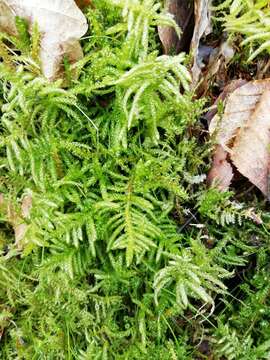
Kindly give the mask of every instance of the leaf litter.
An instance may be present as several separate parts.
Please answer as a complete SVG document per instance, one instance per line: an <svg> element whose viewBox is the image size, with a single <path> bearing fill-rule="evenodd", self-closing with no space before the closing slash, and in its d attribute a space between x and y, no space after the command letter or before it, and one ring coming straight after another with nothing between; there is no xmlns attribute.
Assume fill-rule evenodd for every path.
<svg viewBox="0 0 270 360"><path fill-rule="evenodd" d="M78 61L84 56L80 45L79 40L86 32L88 28L87 21L84 15L73 0L47 0L44 2L37 0L0 0L0 10L2 10L0 18L0 28L5 29L10 32L14 32L14 15L27 19L32 27L36 23L41 34L40 55L42 66L43 75L50 80L56 79L59 75L64 55L67 55L71 63Z"/></svg>
<svg viewBox="0 0 270 360"><path fill-rule="evenodd" d="M206 116L209 123L209 131L212 137L217 143L211 168L208 178L209 184L215 184L222 191L228 189L234 177L234 167L260 189L264 195L269 195L268 184L269 180L270 110L270 79L246 82L245 80L239 79L226 86L211 110ZM87 30L86 20L73 1L48 1L41 8L38 1L17 1L7 0L6 3L0 0L0 28L12 33L16 32L13 21L14 15L18 15L30 21L31 26L37 22L42 35L41 57L43 66L43 73L48 79L53 80L58 77L64 54L69 56L75 62L82 57L82 51L78 41ZM202 62L200 58L200 39L211 32L210 0L195 0L195 26L191 48L193 55L193 64L192 71L194 89L202 76ZM186 38L190 36L190 23L182 21L179 12L187 5L183 2L172 0L167 2L168 9L175 17L183 33L179 40L174 31L167 28L159 28L159 35L166 54L174 50L178 52L184 50L189 42ZM27 231L27 219L29 218L32 206L32 198L29 194L22 198L19 210L15 211L0 193L0 206L7 205L8 220L13 227L15 233L16 247L20 249L22 241ZM215 61L220 55L229 57L233 56L231 48L220 48L218 55L213 61L212 76L218 71L219 62L215 68ZM221 116L217 111L217 106L220 101L224 101L224 112ZM254 216L254 221L261 225L261 219L250 209L250 218ZM75 1L80 8L89 5L91 1ZM44 17L44 10L48 15ZM74 26L67 25L71 22ZM190 10L186 13L190 15Z"/></svg>
<svg viewBox="0 0 270 360"><path fill-rule="evenodd" d="M193 82L193 87L196 86L200 78L201 71L201 67L199 59L199 50L200 42L201 38L205 35L209 35L212 31L211 20L211 12L210 8L211 4L211 0L195 0L194 6L195 14L195 25L194 32L191 45L191 51L193 58L192 74Z"/></svg>
<svg viewBox="0 0 270 360"><path fill-rule="evenodd" d="M270 79L251 81L239 87L230 94L225 101L225 109L223 115L215 115L210 124L209 129L210 133L215 139L218 145L214 158L213 166L210 172L210 183L218 179L220 183L219 187L223 190L228 189L230 182L226 181L231 173L231 169L226 165L227 173L223 173L224 167L219 167L215 159L220 158L221 148L223 152L222 161L228 157L239 172L250 180L265 195L269 195L268 186L269 165L270 125Z"/></svg>
<svg viewBox="0 0 270 360"><path fill-rule="evenodd" d="M264 95L264 91L269 90L269 80L254 81L241 87L230 94L226 100L225 111L221 119L218 115L214 116L209 127L210 134L214 133L218 145L214 156L213 163L208 179L211 183L218 179L220 189L227 189L233 176L232 169L228 159L237 167L238 171L244 175L265 194L267 193L268 160L267 153L267 135L259 135L259 131L256 131L256 126L264 126L268 134L267 122L262 121L264 106L268 108L267 95ZM78 40L84 35L88 28L86 19L79 8L92 4L89 0L79 1L68 0L62 1L49 0L42 4L37 0L0 0L0 28L12 34L16 33L14 15L28 19L32 27L36 22L42 35L40 55L43 73L48 79L52 80L58 77L64 54L67 54L73 63L82 58L83 54ZM179 39L174 29L166 27L159 27L159 35L164 48L164 52L168 54L173 48L177 53L187 47L188 39L192 33L191 25L194 17L195 24L190 48L193 55L192 73L194 87L198 82L201 74L200 47L201 38L211 32L211 0L195 0L193 9L189 1L166 0L166 9L174 16L177 23L182 30L182 35ZM258 147L255 151L250 150L253 146L248 147L245 143L250 142L253 137ZM244 161L246 155L254 155L248 160ZM256 164L247 168L246 162Z"/></svg>
<svg viewBox="0 0 270 360"><path fill-rule="evenodd" d="M192 37L193 33L194 21L194 8L192 2L188 0L166 0L165 4L165 8L174 18L174 19L181 30L181 35L180 37L172 27L164 26L159 26L158 31L159 35L165 54L169 54L173 52L178 53L182 51L188 51Z"/></svg>

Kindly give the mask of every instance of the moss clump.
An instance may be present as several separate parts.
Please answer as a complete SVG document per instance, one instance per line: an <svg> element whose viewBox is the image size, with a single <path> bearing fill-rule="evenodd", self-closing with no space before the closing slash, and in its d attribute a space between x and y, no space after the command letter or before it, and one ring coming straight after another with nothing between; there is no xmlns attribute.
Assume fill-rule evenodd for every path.
<svg viewBox="0 0 270 360"><path fill-rule="evenodd" d="M224 332L233 333L239 344L240 354L244 335L254 339L250 348L265 356L268 350L266 340L251 327L243 334L236 315L239 303L231 301L232 284L241 270L250 279L255 274L248 264L252 261L263 272L268 260L267 244L268 232L266 227L260 228L249 220L249 207L259 202L251 197L248 205L235 202L231 193L221 194L212 189L207 191L204 182L212 147L198 136L202 130L199 120L205 101L192 99L184 55L162 56L155 32L156 24L174 24L155 1L99 1L85 12L91 25L89 33L83 40L85 57L75 66L80 78L74 81L70 75L74 69L65 60L65 68L69 86L63 88L61 81L49 83L40 75L38 60L32 57L38 53L38 32L31 38L26 37L25 24L18 23L22 41L1 34L0 92L1 114L0 139L0 312L0 358L8 359L193 359L204 352L198 345L202 338L217 356L227 355L221 344L230 344L231 336L224 337ZM255 293L251 286L241 292L242 303L253 304ZM26 199L31 200L30 215L24 215ZM231 317L228 329L222 327L228 313ZM24 228L23 236L16 235L16 225ZM249 316L242 316L245 324Z"/></svg>

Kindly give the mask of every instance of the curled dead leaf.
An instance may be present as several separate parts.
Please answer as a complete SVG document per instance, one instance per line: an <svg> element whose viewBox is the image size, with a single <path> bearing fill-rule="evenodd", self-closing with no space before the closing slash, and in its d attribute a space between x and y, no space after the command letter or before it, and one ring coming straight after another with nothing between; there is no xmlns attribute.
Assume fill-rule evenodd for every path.
<svg viewBox="0 0 270 360"><path fill-rule="evenodd" d="M210 9L212 0L195 0L194 4L195 8L195 25L194 32L191 45L191 50L193 57L192 75L193 79L193 86L195 87L199 79L201 71L201 67L199 59L199 47L201 38L205 35L210 34L212 30L211 25L211 13Z"/></svg>
<svg viewBox="0 0 270 360"><path fill-rule="evenodd" d="M207 113L205 116L206 121L207 120L209 126L211 123L211 122L214 117L217 113L218 109L218 104L221 100L224 104L226 104L228 96L234 91L238 88L246 84L248 82L247 81L243 79L239 79L237 80L233 80L227 84L224 88L222 92L215 101L214 105L211 108ZM212 127L213 125L213 124L211 125Z"/></svg>
<svg viewBox="0 0 270 360"><path fill-rule="evenodd" d="M248 209L246 214L247 218L251 219L255 224L259 225L263 224L263 221L260 215L256 213L254 208L250 208Z"/></svg>
<svg viewBox="0 0 270 360"><path fill-rule="evenodd" d="M17 249L17 250L22 251L23 249L22 243L27 231L28 225L24 223L20 224L19 224L15 226L14 225L15 241L15 245Z"/></svg>
<svg viewBox="0 0 270 360"><path fill-rule="evenodd" d="M1 192L0 194L0 206L1 208L4 204L4 196Z"/></svg>
<svg viewBox="0 0 270 360"><path fill-rule="evenodd" d="M240 173L246 177L265 195L269 196L269 187L270 147L270 79L265 79L246 83L235 90L229 95L227 99L223 116L216 115L211 122L210 127L210 133L215 136L218 144L223 153L223 159L229 157L231 161ZM213 166L210 172L210 182L216 177L217 179L223 176L224 167L218 168L214 158ZM228 187L225 181L223 191ZM218 153L215 155L218 160Z"/></svg>
<svg viewBox="0 0 270 360"><path fill-rule="evenodd" d="M228 153L219 145L217 145L213 159L213 162L207 178L207 181L209 185L215 185L218 189L222 191L227 190L231 183L233 176L233 170L231 165L227 159L228 155Z"/></svg>
<svg viewBox="0 0 270 360"><path fill-rule="evenodd" d="M216 141L228 151L230 151L229 146L231 142L237 134L237 131L243 127L247 122L254 111L264 91L270 88L270 79L264 79L266 80L261 80L249 82L245 85L240 87L230 94L227 100L224 113L221 119L217 114L212 120L209 128L210 134L216 133Z"/></svg>
<svg viewBox="0 0 270 360"><path fill-rule="evenodd" d="M247 122L240 130L233 147L231 157L232 161L240 173L246 177L256 186L261 190L263 194L268 195L268 178L269 172L270 150L269 146L270 144L270 90L266 90L262 95L253 113L250 117Z"/></svg>
<svg viewBox="0 0 270 360"><path fill-rule="evenodd" d="M182 51L188 50L192 36L194 24L194 12L193 3L189 0L165 0L165 7L169 13L173 15L177 24L181 29L182 31L180 39L173 27L159 26L158 31L160 39L162 43L165 55L170 53L170 52L174 51L178 53Z"/></svg>
<svg viewBox="0 0 270 360"><path fill-rule="evenodd" d="M30 217L30 213L32 208L32 196L30 195L25 195L22 201L21 208L21 214L17 215L13 224L15 235L15 244L17 249L21 251L22 249L23 251L23 241L27 232L28 226L24 221L25 220Z"/></svg>
<svg viewBox="0 0 270 360"><path fill-rule="evenodd" d="M21 209L22 217L25 219L29 218L32 207L32 196L30 195L25 195L22 201Z"/></svg>
<svg viewBox="0 0 270 360"><path fill-rule="evenodd" d="M82 52L80 47L78 41L86 32L88 27L86 18L76 4L74 0L47 0L43 2L36 0L5 0L5 4L11 9L12 13L29 21L30 25L37 23L41 34L41 47L40 56L42 64L42 68L44 76L53 81L59 75L59 71L64 55L67 54L70 47L73 49L72 54L73 60L78 61L82 56ZM8 29L5 24L7 20L6 17L1 18L0 26Z"/></svg>
<svg viewBox="0 0 270 360"><path fill-rule="evenodd" d="M222 40L219 45L220 46L215 47L200 45L199 47L197 59L198 59L198 63L202 72L201 80L196 88L197 97L208 96L211 91L212 87L211 84L214 84L220 88L223 89L229 81L229 75L227 70L227 66L230 61L234 55L234 49L227 40Z"/></svg>
<svg viewBox="0 0 270 360"><path fill-rule="evenodd" d="M15 236L15 246L19 251L23 250L23 241L25 237L28 228L28 224L24 221L30 217L32 206L32 195L25 195L22 200L22 202L19 209L16 209L12 203L9 200L5 199L4 195L0 193L0 208L2 212L6 215L6 220L13 228Z"/></svg>

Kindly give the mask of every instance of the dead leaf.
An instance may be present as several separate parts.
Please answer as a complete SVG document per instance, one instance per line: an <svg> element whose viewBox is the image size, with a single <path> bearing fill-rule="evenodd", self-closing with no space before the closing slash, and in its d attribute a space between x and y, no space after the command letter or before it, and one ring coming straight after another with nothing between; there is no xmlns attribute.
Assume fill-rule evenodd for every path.
<svg viewBox="0 0 270 360"><path fill-rule="evenodd" d="M21 209L22 217L25 219L29 218L32 207L32 196L30 195L25 195L22 201Z"/></svg>
<svg viewBox="0 0 270 360"><path fill-rule="evenodd" d="M82 9L90 5L91 5L91 0L75 0L77 6Z"/></svg>
<svg viewBox="0 0 270 360"><path fill-rule="evenodd" d="M260 215L255 212L254 208L249 208L246 213L247 218L251 219L255 224L259 225L263 224L263 221Z"/></svg>
<svg viewBox="0 0 270 360"><path fill-rule="evenodd" d="M221 89L223 89L229 81L229 75L227 69L228 64L234 55L234 48L229 44L228 40L222 40L218 46L213 44L214 48L209 47L202 45L199 46L197 61L202 73L200 82L196 88L196 93L198 97L202 97L207 96L211 95L212 88L212 84ZM205 56L205 49L209 50L209 57Z"/></svg>
<svg viewBox="0 0 270 360"><path fill-rule="evenodd" d="M213 185L217 187L221 191L226 191L229 187L233 178L233 170L229 158L228 154L221 145L217 145L215 150L211 167L207 177L207 182L209 186ZM238 88L242 86L248 82L242 79L238 80L233 80L224 88L223 92L219 95L214 104L205 116L205 120L210 124L213 118L217 114L218 108L218 104L221 100L225 105L229 95Z"/></svg>
<svg viewBox="0 0 270 360"><path fill-rule="evenodd" d="M26 234L28 226L24 223L20 224L19 224L15 226L14 225L15 241L15 245L18 250L21 251L23 250L22 242Z"/></svg>
<svg viewBox="0 0 270 360"><path fill-rule="evenodd" d="M27 224L23 221L27 219L30 217L30 213L32 208L32 196L30 195L25 195L22 201L21 208L21 214L15 218L15 220L13 223L14 230L15 234L15 244L17 249L21 251L23 248L23 241L25 237L28 228L28 224Z"/></svg>
<svg viewBox="0 0 270 360"><path fill-rule="evenodd" d="M268 177L269 171L270 149L269 147L270 143L270 89L264 92L261 97L253 113L250 117L245 125L241 129L234 143L231 156L232 161L240 173L246 177L256 186L261 190L263 194L268 195Z"/></svg>
<svg viewBox="0 0 270 360"><path fill-rule="evenodd" d="M4 204L4 200L5 202L4 197L4 196L1 192L0 195L0 206L1 208Z"/></svg>
<svg viewBox="0 0 270 360"><path fill-rule="evenodd" d="M215 101L214 105L211 108L204 117L207 121L209 126L213 118L217 113L218 109L218 103L222 101L225 105L226 104L228 96L234 91L238 88L246 84L248 82L247 81L243 79L239 79L237 80L233 80L227 84L224 88L222 92Z"/></svg>
<svg viewBox="0 0 270 360"><path fill-rule="evenodd" d="M165 7L168 12L173 15L175 20L177 24L182 30L181 37L179 38L176 32L172 27L160 26L158 28L158 33L164 49L164 54L170 54L173 50L177 53L188 50L192 36L194 24L194 14L193 3L189 0L166 0Z"/></svg>
<svg viewBox="0 0 270 360"><path fill-rule="evenodd" d="M86 33L88 27L86 18L76 4L74 0L47 0L42 2L39 0L5 0L5 3L9 6L13 13L28 20L31 26L36 22L42 35L41 40L41 49L40 56L42 64L43 75L50 80L54 80L59 73L59 69L63 59L64 54L68 53L69 46L73 48L72 56L75 61L79 60L82 56L82 51L78 44L78 40ZM4 24L5 19L2 20Z"/></svg>
<svg viewBox="0 0 270 360"><path fill-rule="evenodd" d="M222 152L221 160L224 161L229 157L231 161L236 167L239 172L246 177L257 187L261 190L264 195L269 195L269 188L268 184L270 160L270 79L265 79L246 83L235 90L229 95L226 102L224 114L221 118L217 115L212 120L210 126L210 132L216 139ZM215 176L218 179L223 176L224 167L218 168L214 158L213 166L210 172L210 182ZM222 189L226 190L226 181ZM219 159L216 153L216 159Z"/></svg>
<svg viewBox="0 0 270 360"><path fill-rule="evenodd" d="M270 76L270 59L266 57L264 57L257 60L257 64L256 79L262 79Z"/></svg>
<svg viewBox="0 0 270 360"><path fill-rule="evenodd" d="M13 228L15 236L15 244L17 249L21 251L23 248L23 241L25 237L28 228L28 224L24 221L30 217L32 206L32 195L25 195L22 200L22 202L19 208L20 209L16 209L10 201L5 199L4 195L0 193L0 207L2 211L6 214L7 221Z"/></svg>
<svg viewBox="0 0 270 360"><path fill-rule="evenodd" d="M198 56L200 41L203 36L210 34L212 30L211 25L211 15L210 8L212 0L195 0L195 25L194 32L191 45L191 52L193 56L192 76L193 78L193 87L195 87L198 82L200 75L201 71L201 67Z"/></svg>
<svg viewBox="0 0 270 360"><path fill-rule="evenodd" d="M10 8L5 2L4 0L0 0L0 29L1 31L5 31L10 34L14 36L17 32L15 22L14 14L13 14L11 9Z"/></svg>
<svg viewBox="0 0 270 360"><path fill-rule="evenodd" d="M216 133L216 139L218 144L222 145L224 149L230 152L230 144L237 134L237 131L245 125L254 111L264 91L270 89L270 79L264 79L266 80L261 80L249 82L245 85L240 87L230 94L226 102L225 110L221 120L218 114L212 120L209 128L210 134Z"/></svg>
<svg viewBox="0 0 270 360"><path fill-rule="evenodd" d="M209 185L213 185L218 189L222 191L224 191L228 189L230 185L233 178L233 170L231 165L227 159L228 155L228 154L219 144L216 148L213 160L212 166L208 174L207 180Z"/></svg>

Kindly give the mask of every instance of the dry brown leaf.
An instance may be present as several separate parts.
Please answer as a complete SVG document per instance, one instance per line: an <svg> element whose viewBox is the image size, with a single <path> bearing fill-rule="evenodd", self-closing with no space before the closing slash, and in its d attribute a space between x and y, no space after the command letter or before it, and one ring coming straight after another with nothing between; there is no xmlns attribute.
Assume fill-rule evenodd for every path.
<svg viewBox="0 0 270 360"><path fill-rule="evenodd" d="M17 250L21 251L23 250L23 246L22 243L27 231L28 225L24 223L14 226L15 241L15 245Z"/></svg>
<svg viewBox="0 0 270 360"><path fill-rule="evenodd" d="M17 31L16 28L14 15L9 7L5 2L5 0L0 0L0 29L1 31L5 31L10 34L13 35L15 35Z"/></svg>
<svg viewBox="0 0 270 360"><path fill-rule="evenodd" d="M207 177L207 181L209 185L215 185L218 189L222 191L226 191L229 187L233 178L233 170L231 165L228 159L228 154L221 145L217 145L214 153L212 165ZM212 120L217 113L218 107L217 107L219 102L222 101L226 104L227 97L234 91L248 82L245 80L240 79L231 81L224 89L215 102L214 106L208 112L205 116L205 118L210 125Z"/></svg>
<svg viewBox="0 0 270 360"><path fill-rule="evenodd" d="M244 126L247 122L254 111L264 91L270 89L270 79L264 79L266 80L261 80L249 82L232 92L227 99L224 113L221 120L219 115L216 115L212 120L209 128L210 134L215 133L216 139L218 144L222 145L225 150L230 151L230 144L237 134L238 130Z"/></svg>
<svg viewBox="0 0 270 360"><path fill-rule="evenodd" d="M240 173L246 177L256 186L261 190L263 194L268 195L268 178L269 170L270 150L269 146L270 142L270 90L266 90L262 95L253 113L250 117L245 125L240 130L233 147L231 157L232 161Z"/></svg>
<svg viewBox="0 0 270 360"><path fill-rule="evenodd" d="M23 241L25 237L28 227L27 223L25 221L30 217L30 213L32 208L32 196L28 195L24 196L19 210L14 207L9 201L5 199L3 194L0 193L0 207L5 214L6 212L6 218L9 223L13 228L15 236L15 245L18 250L23 250Z"/></svg>
<svg viewBox="0 0 270 360"><path fill-rule="evenodd" d="M253 184L261 190L263 194L269 195L269 188L268 183L270 160L270 79L265 79L246 83L231 93L227 99L224 114L221 119L216 115L213 119L210 125L210 132L215 135L220 148L223 152L223 158L228 155L233 163L241 174L248 178ZM214 178L213 173L218 180L223 174L224 168L219 169L215 160L211 170L210 182ZM225 182L222 190L226 190L226 182ZM216 155L218 160L218 153Z"/></svg>
<svg viewBox="0 0 270 360"><path fill-rule="evenodd" d="M211 15L210 8L212 0L195 0L195 27L191 45L191 50L193 57L193 65L192 69L193 85L195 87L198 81L200 76L201 70L200 64L198 56L200 40L204 35L208 35L212 31L211 24Z"/></svg>
<svg viewBox="0 0 270 360"><path fill-rule="evenodd" d="M5 3L9 6L13 13L28 20L32 26L36 22L42 35L41 42L41 51L40 55L43 73L48 79L53 80L59 75L59 71L63 58L64 54L69 53L69 49L72 48L72 56L75 61L79 60L82 56L82 51L79 45L78 41L86 32L88 28L86 18L76 4L74 0L48 0L44 1L36 0L5 0ZM5 24L5 17L2 21L2 24Z"/></svg>
<svg viewBox="0 0 270 360"><path fill-rule="evenodd" d="M225 104L226 104L228 96L234 91L238 88L246 84L248 82L247 81L243 79L239 79L237 80L233 80L227 84L224 88L222 92L215 101L214 105L211 108L204 117L207 121L209 126L211 123L211 122L216 114L217 114L218 108L218 103L222 102L221 101ZM210 125L213 126L213 125L214 124Z"/></svg>
<svg viewBox="0 0 270 360"><path fill-rule="evenodd" d="M182 32L180 39L172 27L160 26L158 28L158 33L164 49L164 54L169 54L173 50L177 53L182 52L180 51L188 50L192 36L193 29L194 23L194 11L192 2L189 0L165 0L165 7L169 13L173 15L177 25L181 28Z"/></svg>
<svg viewBox="0 0 270 360"><path fill-rule="evenodd" d="M14 222L13 224L15 235L15 244L18 250L22 250L23 248L23 243L22 243L25 237L28 227L28 225L23 221L30 217L30 213L32 208L32 196L30 195L25 195L22 201L21 208L21 215L16 217Z"/></svg>
<svg viewBox="0 0 270 360"><path fill-rule="evenodd" d="M227 65L233 57L234 53L234 48L229 44L228 40L223 40L217 47L213 47L204 45L200 45L197 58L197 61L200 66L202 74L201 80L196 88L196 93L198 97L202 97L211 95L212 88L211 84L215 84L217 86L221 89L223 89L229 81L229 75L227 69Z"/></svg>
<svg viewBox="0 0 270 360"><path fill-rule="evenodd" d="M4 204L5 200L4 201L4 196L1 192L0 194L0 206L1 208Z"/></svg>
<svg viewBox="0 0 270 360"><path fill-rule="evenodd" d="M30 195L25 195L22 201L21 209L22 217L25 219L29 218L32 207L32 196Z"/></svg>
<svg viewBox="0 0 270 360"><path fill-rule="evenodd" d="M228 154L219 144L216 148L213 160L212 166L208 174L207 181L209 185L213 185L218 189L222 191L224 191L228 189L230 185L233 178L233 170L231 164L227 161Z"/></svg>
<svg viewBox="0 0 270 360"><path fill-rule="evenodd" d="M90 0L75 0L76 3L78 7L82 9L90 5L92 5L91 3L93 2Z"/></svg>

